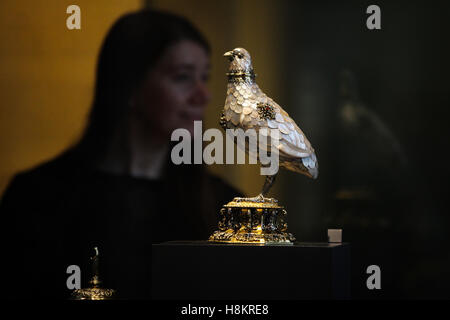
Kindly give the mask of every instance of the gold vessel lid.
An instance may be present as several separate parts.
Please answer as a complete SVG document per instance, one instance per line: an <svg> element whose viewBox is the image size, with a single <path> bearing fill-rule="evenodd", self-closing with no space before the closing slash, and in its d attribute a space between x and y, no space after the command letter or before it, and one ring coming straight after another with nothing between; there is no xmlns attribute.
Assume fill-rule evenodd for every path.
<svg viewBox="0 0 450 320"><path fill-rule="evenodd" d="M95 253L94 257L91 257L92 263L92 271L93 275L90 281L89 280L90 287L87 288L77 289L72 292L72 300L106 300L113 299L115 295L115 290L111 289L101 288L101 281L99 275L99 256L98 247L94 247Z"/></svg>

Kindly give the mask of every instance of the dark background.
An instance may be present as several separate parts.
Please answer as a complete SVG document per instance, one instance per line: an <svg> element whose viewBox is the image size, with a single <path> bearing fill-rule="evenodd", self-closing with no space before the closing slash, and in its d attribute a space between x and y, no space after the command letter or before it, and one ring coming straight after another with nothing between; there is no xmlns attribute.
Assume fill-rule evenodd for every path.
<svg viewBox="0 0 450 320"><path fill-rule="evenodd" d="M302 120L302 127L316 147L321 170L318 182L298 179L290 175L286 177L286 199L301 199L290 203L290 226L301 240L325 240L326 228L343 228L343 239L352 243L352 293L354 297L416 298L448 298L450 257L448 250L449 238L447 229L449 225L448 185L449 167L447 163L449 103L448 76L449 66L448 21L449 6L443 2L379 1L375 2L347 1L332 2L302 1L285 2L286 39L290 39L290 47L284 56L291 66L286 68L285 105L302 104L302 108L292 112L294 117ZM381 31L364 28L366 17L361 14L370 3L381 7ZM382 290L376 292L367 290L365 269L372 264L379 265L382 273ZM343 121L341 116L344 104L360 106L366 110L353 125ZM345 95L341 89L346 85L351 88L351 95ZM297 220L292 213L298 210L300 215Z"/></svg>

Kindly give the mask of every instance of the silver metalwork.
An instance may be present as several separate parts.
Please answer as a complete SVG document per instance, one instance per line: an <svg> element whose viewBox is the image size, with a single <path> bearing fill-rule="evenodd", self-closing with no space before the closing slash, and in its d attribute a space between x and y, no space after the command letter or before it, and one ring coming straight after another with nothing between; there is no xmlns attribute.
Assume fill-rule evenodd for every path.
<svg viewBox="0 0 450 320"><path fill-rule="evenodd" d="M261 90L256 82L250 55L246 49L236 48L224 54L230 61L228 75L227 95L220 119L220 124L223 129L235 129L239 128L245 130L253 128L270 138L267 150L278 149L280 167L303 174L314 179L318 177L318 164L314 149L304 134L287 112ZM272 176L267 176L262 191L258 196L250 198L236 198L231 202L223 206L219 228L210 238L211 241L227 242L262 243L274 242L289 243L294 239L292 235L287 233L287 224L284 220L287 211L279 208L277 199L265 197L274 183L276 175ZM283 221L282 225L264 223L268 216L277 215L282 212ZM274 136L274 131L278 130L278 140Z"/></svg>
<svg viewBox="0 0 450 320"><path fill-rule="evenodd" d="M231 51L225 53L224 56L228 58L230 62L228 76L229 82L227 86L227 96L225 102L224 109L220 121L221 126L225 129L229 128L231 129L240 128L244 130L251 128L260 129L264 128L269 129L279 129L279 144L267 146L277 148L280 156L280 167L303 174L314 179L318 177L318 163L314 149L302 131L288 113L284 110L273 100L263 92L255 81L253 68L250 54L243 48L236 48ZM270 138L272 131L268 130Z"/></svg>

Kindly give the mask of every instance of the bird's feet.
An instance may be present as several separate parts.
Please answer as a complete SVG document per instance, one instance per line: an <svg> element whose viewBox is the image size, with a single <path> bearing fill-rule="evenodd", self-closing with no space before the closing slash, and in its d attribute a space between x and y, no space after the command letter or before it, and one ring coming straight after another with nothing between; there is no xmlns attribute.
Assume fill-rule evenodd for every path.
<svg viewBox="0 0 450 320"><path fill-rule="evenodd" d="M246 202L265 203L279 203L277 202L279 201L274 198L269 198L265 197L261 194L257 195L259 196L253 197L236 197L232 200L235 202Z"/></svg>

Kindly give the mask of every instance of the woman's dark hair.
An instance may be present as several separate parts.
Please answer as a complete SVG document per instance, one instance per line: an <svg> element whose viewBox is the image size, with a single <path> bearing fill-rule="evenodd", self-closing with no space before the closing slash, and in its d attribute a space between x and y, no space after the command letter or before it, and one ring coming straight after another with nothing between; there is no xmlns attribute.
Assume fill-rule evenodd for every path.
<svg viewBox="0 0 450 320"><path fill-rule="evenodd" d="M119 125L128 115L129 101L134 89L140 85L149 71L155 64L169 46L182 40L191 40L199 44L210 54L210 48L209 44L202 34L185 18L169 13L151 10L143 10L127 14L118 19L109 31L103 43L98 60L94 99L87 126L81 140L75 147L77 155L88 155L92 159L104 151L108 142Z"/></svg>

